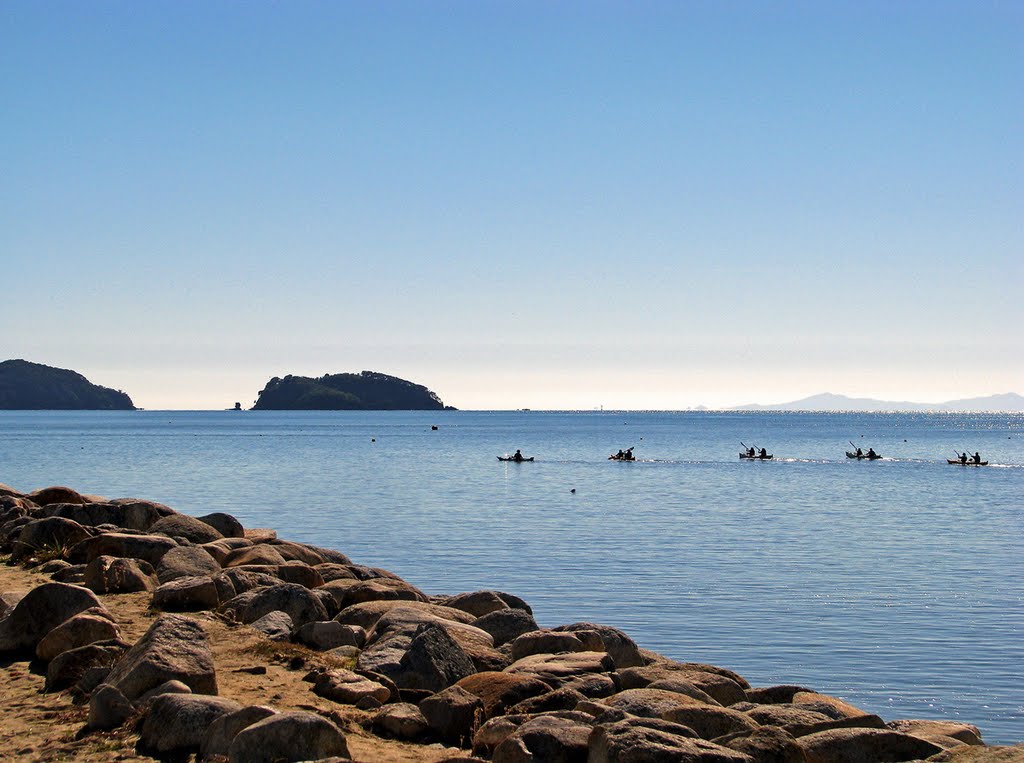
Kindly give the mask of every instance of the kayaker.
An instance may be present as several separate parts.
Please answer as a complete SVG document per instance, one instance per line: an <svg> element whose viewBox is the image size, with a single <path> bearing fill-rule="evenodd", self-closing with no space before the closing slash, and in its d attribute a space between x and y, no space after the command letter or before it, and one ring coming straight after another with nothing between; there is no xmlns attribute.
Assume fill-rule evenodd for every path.
<svg viewBox="0 0 1024 763"><path fill-rule="evenodd" d="M634 460L634 457L632 451L633 451L633 447L629 447L625 452L625 459L628 460Z"/></svg>
<svg viewBox="0 0 1024 763"><path fill-rule="evenodd" d="M614 458L620 460L624 459L625 458L625 454L623 450L619 449L617 453L615 454Z"/></svg>
<svg viewBox="0 0 1024 763"><path fill-rule="evenodd" d="M520 449L517 449L514 455L513 456L513 460L517 462L520 462L524 460L524 458L522 454Z"/></svg>
<svg viewBox="0 0 1024 763"><path fill-rule="evenodd" d="M867 453L868 458L876 458L878 457L877 453L872 449L874 448L869 448L868 455Z"/></svg>
<svg viewBox="0 0 1024 763"><path fill-rule="evenodd" d="M981 458L979 452L976 452L974 455L973 460L975 464L980 464L981 462Z"/></svg>
<svg viewBox="0 0 1024 763"><path fill-rule="evenodd" d="M752 458L756 455L756 451L754 447L749 447L747 453L748 457Z"/></svg>
<svg viewBox="0 0 1024 763"><path fill-rule="evenodd" d="M760 457L762 458L766 458L767 454L766 449L762 447L760 451Z"/></svg>
<svg viewBox="0 0 1024 763"><path fill-rule="evenodd" d="M968 457L966 451L960 455L960 460L962 464L966 464L968 459Z"/></svg>
<svg viewBox="0 0 1024 763"><path fill-rule="evenodd" d="M863 456L863 454L862 450L859 446L856 451L856 456L859 458Z"/></svg>

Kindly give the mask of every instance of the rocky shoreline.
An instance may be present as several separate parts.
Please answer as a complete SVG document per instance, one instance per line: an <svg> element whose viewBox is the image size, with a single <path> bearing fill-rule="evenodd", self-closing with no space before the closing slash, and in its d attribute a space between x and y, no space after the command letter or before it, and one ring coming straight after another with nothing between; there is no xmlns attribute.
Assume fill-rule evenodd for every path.
<svg viewBox="0 0 1024 763"><path fill-rule="evenodd" d="M242 763L315 760L446 760L725 763L847 763L881 761L1024 761L1024 746L986 747L976 726L953 721L884 719L800 685L754 687L728 668L673 660L641 648L622 630L587 622L542 629L525 600L504 592L487 590L433 597L386 570L357 564L339 551L278 539L272 530L248 529L223 512L194 518L152 501L85 496L67 487L52 487L25 494L0 484L0 628L1 690L6 711L1 745L24 760L203 760Z"/></svg>

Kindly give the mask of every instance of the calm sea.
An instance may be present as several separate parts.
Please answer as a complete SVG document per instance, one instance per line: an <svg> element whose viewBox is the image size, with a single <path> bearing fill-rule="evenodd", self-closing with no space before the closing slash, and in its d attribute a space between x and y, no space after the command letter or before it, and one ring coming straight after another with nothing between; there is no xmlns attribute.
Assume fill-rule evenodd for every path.
<svg viewBox="0 0 1024 763"><path fill-rule="evenodd" d="M433 594L495 588L523 595L543 626L586 620L622 627L642 645L681 660L709 662L736 670L754 684L797 683L844 698L885 718L945 718L977 723L988 742L1024 742L1024 416L931 414L420 412L139 412L0 412L0 481L24 490L61 483L92 494L154 498L187 513L232 512L248 526L273 527L284 537L335 547L361 563L388 568ZM985 469L948 466L954 450L978 451L993 464ZM740 441L775 452L774 462L739 462ZM888 457L873 463L845 459L851 441ZM537 462L505 465L495 457L520 448ZM608 462L608 453L634 445L638 463Z"/></svg>

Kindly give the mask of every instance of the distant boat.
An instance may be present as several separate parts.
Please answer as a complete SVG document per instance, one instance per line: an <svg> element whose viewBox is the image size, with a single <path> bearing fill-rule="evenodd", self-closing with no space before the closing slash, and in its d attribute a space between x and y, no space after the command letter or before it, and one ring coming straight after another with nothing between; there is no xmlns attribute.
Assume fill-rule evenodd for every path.
<svg viewBox="0 0 1024 763"><path fill-rule="evenodd" d="M745 452L740 452L739 455L740 459L759 460L770 460L774 458L773 454L769 454L763 455L757 454L751 455Z"/></svg>
<svg viewBox="0 0 1024 763"><path fill-rule="evenodd" d="M523 457L517 458L513 456L497 456L497 460L504 462L514 462L518 463L523 462L533 462L535 457Z"/></svg>
<svg viewBox="0 0 1024 763"><path fill-rule="evenodd" d="M847 458L851 458L861 460L865 459L870 460L876 460L881 459L884 457L876 453L877 454L872 455L867 453L858 454L854 452L846 451Z"/></svg>
<svg viewBox="0 0 1024 763"><path fill-rule="evenodd" d="M952 465L971 466L986 466L990 463L987 461L978 461L970 460L964 461L957 459L947 459L948 464Z"/></svg>

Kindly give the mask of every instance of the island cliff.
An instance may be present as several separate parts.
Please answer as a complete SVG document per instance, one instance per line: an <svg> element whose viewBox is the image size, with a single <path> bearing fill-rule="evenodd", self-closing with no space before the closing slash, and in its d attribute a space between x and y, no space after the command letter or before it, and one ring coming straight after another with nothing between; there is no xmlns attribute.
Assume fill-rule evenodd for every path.
<svg viewBox="0 0 1024 763"><path fill-rule="evenodd" d="M283 378L273 377L260 393L252 410L443 410L445 406L437 395L422 385L377 372L364 371L360 373L346 373L327 375L317 378L287 375Z"/></svg>
<svg viewBox="0 0 1024 763"><path fill-rule="evenodd" d="M122 392L93 384L77 372L16 359L0 362L0 409L7 410L136 410L129 395Z"/></svg>

